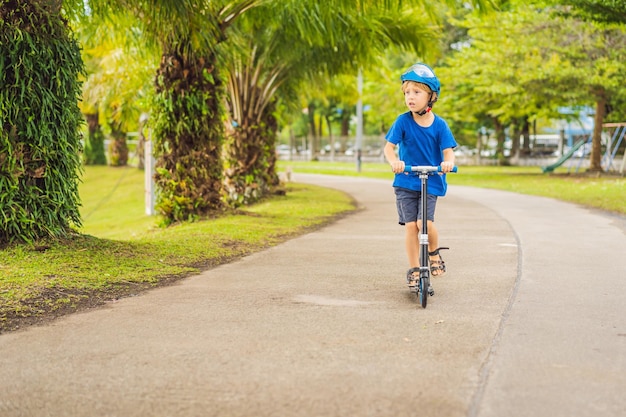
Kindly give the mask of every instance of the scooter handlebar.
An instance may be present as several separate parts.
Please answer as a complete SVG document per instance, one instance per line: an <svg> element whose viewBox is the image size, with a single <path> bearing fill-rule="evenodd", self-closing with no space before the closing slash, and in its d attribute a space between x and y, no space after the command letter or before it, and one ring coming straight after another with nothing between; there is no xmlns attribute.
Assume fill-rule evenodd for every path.
<svg viewBox="0 0 626 417"><path fill-rule="evenodd" d="M426 172L428 173L441 172L441 166L415 166L405 165L404 172ZM450 172L455 173L457 173L459 167L455 166L454 166Z"/></svg>

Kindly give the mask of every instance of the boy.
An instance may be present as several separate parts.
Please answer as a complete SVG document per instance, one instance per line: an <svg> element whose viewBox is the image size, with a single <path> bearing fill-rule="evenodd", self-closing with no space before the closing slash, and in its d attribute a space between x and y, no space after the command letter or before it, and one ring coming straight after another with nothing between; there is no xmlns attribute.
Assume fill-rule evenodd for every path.
<svg viewBox="0 0 626 417"><path fill-rule="evenodd" d="M422 222L421 203L421 184L418 176L404 173L405 165L419 165L440 166L443 174L451 171L455 163L454 149L457 144L445 120L431 112L432 107L439 97L440 91L440 82L430 67L418 62L401 75L402 89L409 111L400 115L392 125L386 136L387 142L384 149L385 156L395 174L394 187L400 224L405 226L405 245L410 267L407 276L408 286L414 286L419 277L419 248L418 237ZM428 232L429 254L432 276L442 276L447 269L439 252L442 248L438 247L438 232L434 224L434 216L437 197L445 195L447 187L445 175L431 175L428 181ZM395 147L399 145L398 157Z"/></svg>

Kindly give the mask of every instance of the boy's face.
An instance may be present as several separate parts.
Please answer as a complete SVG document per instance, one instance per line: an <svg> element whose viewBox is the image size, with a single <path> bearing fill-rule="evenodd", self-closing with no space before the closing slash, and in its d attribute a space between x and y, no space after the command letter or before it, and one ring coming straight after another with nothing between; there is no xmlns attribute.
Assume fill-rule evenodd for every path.
<svg viewBox="0 0 626 417"><path fill-rule="evenodd" d="M405 103L411 112L418 112L423 110L428 104L430 96L430 92L425 91L424 87L416 83L412 82L407 82L403 89L404 93Z"/></svg>

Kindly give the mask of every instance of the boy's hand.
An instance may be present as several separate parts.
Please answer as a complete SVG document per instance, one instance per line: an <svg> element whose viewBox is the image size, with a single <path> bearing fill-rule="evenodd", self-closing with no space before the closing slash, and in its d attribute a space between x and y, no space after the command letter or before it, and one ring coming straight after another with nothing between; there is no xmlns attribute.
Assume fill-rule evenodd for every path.
<svg viewBox="0 0 626 417"><path fill-rule="evenodd" d="M390 163L392 170L392 172L396 173L400 173L404 172L405 165L404 161L400 160L396 160L396 161Z"/></svg>
<svg viewBox="0 0 626 417"><path fill-rule="evenodd" d="M442 173L446 173L451 172L454 167L454 163L453 162L443 161L441 164L441 171Z"/></svg>

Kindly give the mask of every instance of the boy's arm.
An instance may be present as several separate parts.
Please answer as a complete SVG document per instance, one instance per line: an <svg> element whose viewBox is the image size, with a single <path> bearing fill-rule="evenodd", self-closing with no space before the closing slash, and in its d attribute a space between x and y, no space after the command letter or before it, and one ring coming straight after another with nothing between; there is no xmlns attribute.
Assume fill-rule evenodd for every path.
<svg viewBox="0 0 626 417"><path fill-rule="evenodd" d="M390 142L386 142L384 149L384 154L387 160L390 164L393 172L395 173L399 173L403 172L405 166L404 162L397 157L395 150L396 145Z"/></svg>
<svg viewBox="0 0 626 417"><path fill-rule="evenodd" d="M441 171L444 173L450 172L453 168L455 165L455 157L453 148L447 148L443 150L443 156L444 160L441 164Z"/></svg>

